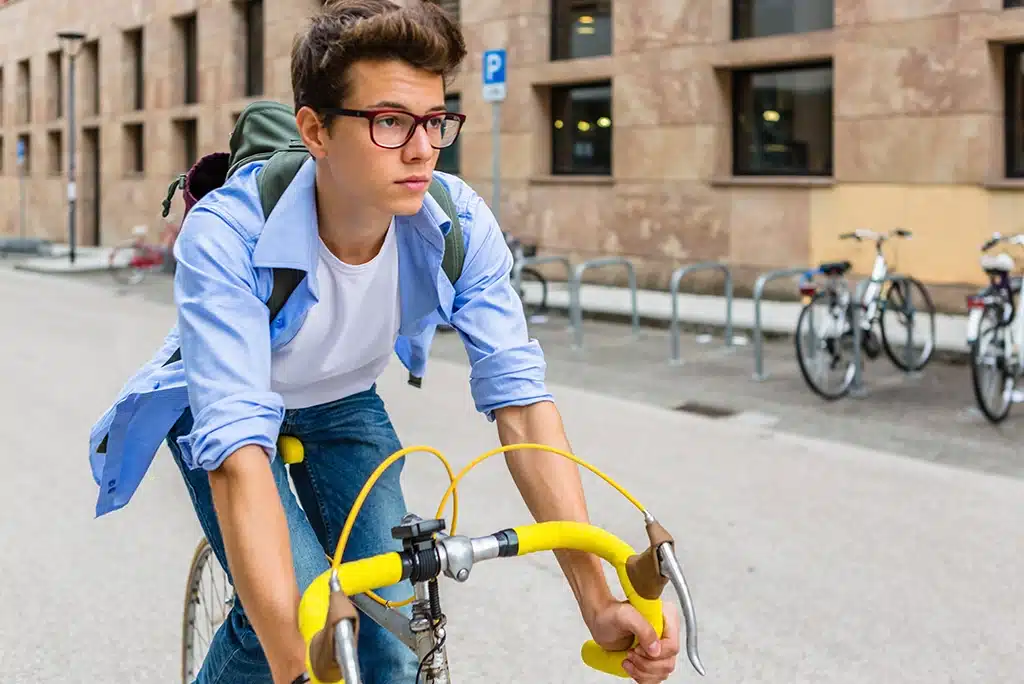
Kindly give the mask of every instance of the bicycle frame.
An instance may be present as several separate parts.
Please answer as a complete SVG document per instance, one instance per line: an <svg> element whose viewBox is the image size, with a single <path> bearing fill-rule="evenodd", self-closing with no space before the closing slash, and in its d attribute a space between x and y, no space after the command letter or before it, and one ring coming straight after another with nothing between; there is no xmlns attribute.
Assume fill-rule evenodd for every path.
<svg viewBox="0 0 1024 684"><path fill-rule="evenodd" d="M967 297L968 318L967 333L967 344L973 344L982 331L981 327L986 311L997 311L999 318L996 324L997 328L1006 327L1008 339L1003 351L1004 357L1018 373L1024 366L1024 322L1024 316L1018 315L1018 310L1020 303L1020 292L1013 293L1013 276L1010 269L997 266L993 264L986 265L984 257L982 264L991 284L981 292ZM996 234L981 247L983 254L1002 242L1024 247L1024 235L1006 237Z"/></svg>
<svg viewBox="0 0 1024 684"><path fill-rule="evenodd" d="M543 522L507 529L483 537L451 536L443 535L444 520L424 520L410 513L392 533L403 540L404 549L346 563L319 576L304 593L299 608L300 631L307 644L307 669L313 682L334 682L344 678L345 684L361 684L355 647L358 619L348 597L361 607L371 602L357 595L410 579L415 589L411 620L392 608L377 606L366 613L415 651L421 663L417 681L441 684L450 682L445 639L446 617L441 611L436 579L442 574L459 582L466 582L475 563L496 558L519 556L558 549L572 549L594 553L614 566L626 597L661 637L663 627L661 591L670 581L679 599L686 628L686 652L693 667L703 676L704 670L697 653L695 616L685 580L673 550L674 540L652 516L646 515L650 548L642 554L636 554L631 547L613 534L590 524L565 521ZM581 648L581 657L588 666L608 674L627 677L622 665L627 651L608 652L590 640Z"/></svg>

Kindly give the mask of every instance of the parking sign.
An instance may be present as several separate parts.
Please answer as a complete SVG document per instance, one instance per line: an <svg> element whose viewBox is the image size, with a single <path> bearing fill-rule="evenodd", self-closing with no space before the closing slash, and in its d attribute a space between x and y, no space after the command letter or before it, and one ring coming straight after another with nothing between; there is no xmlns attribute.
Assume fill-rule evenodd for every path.
<svg viewBox="0 0 1024 684"><path fill-rule="evenodd" d="M486 102L500 102L505 100L507 95L506 71L507 61L505 49L486 51L483 56L483 97Z"/></svg>
<svg viewBox="0 0 1024 684"><path fill-rule="evenodd" d="M23 139L18 139L16 146L17 166L24 166L25 156L25 143Z"/></svg>

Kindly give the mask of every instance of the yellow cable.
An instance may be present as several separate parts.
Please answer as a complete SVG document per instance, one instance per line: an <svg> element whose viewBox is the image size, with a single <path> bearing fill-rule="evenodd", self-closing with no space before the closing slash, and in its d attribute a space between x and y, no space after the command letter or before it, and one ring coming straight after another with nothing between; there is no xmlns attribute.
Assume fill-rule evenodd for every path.
<svg viewBox="0 0 1024 684"><path fill-rule="evenodd" d="M351 509L341 533L332 562L332 569L336 570L340 567L346 545L357 516L370 491L384 471L395 462L411 452L422 451L434 454L445 465L450 481L454 481L453 470L449 462L441 452L431 447L423 446L414 446L401 449L390 456L381 463L365 482ZM372 591L366 591L367 595L376 602L386 607L402 607L414 601L414 596L397 603L385 600ZM452 523L450 534L455 534L458 517L457 493L454 498Z"/></svg>
<svg viewBox="0 0 1024 684"><path fill-rule="evenodd" d="M464 467L458 475L454 475L449 461L436 449L426 446L416 446L404 448L396 452L383 461L366 481L355 501L341 533L332 562L332 568L336 570L340 567L346 545L358 513L373 486L386 469L399 459L412 452L422 451L434 454L444 465L449 476L450 484L443 496L435 517L441 519L449 497L453 500L452 524L448 534L456 535L458 516L458 498L457 487L462 478L470 471L485 460L497 454L516 450L529 449L549 452L562 456L591 471L619 492L642 513L646 516L647 512L643 505L623 487L602 471L569 452L549 446L535 443L518 443L499 447L482 454ZM416 597L412 596L400 602L389 602L370 590L365 593L376 602L386 607L402 607L412 602Z"/></svg>
<svg viewBox="0 0 1024 684"><path fill-rule="evenodd" d="M550 452L564 457L586 468L602 479L620 493L645 515L647 512L644 506L623 487L616 482L612 478L582 459L566 451L545 445L532 443L520 443L499 447L487 452L475 459L459 472L452 482L442 498L435 517L441 518L449 496L457 496L456 491L459 482L470 470L483 461L497 454L510 451L524 449L530 449ZM457 506L453 509L457 512Z"/></svg>

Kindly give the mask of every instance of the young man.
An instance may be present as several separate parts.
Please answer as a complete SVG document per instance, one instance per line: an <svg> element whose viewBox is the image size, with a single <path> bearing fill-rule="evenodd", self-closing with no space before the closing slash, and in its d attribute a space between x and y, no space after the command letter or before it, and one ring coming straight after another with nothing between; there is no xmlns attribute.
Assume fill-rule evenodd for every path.
<svg viewBox="0 0 1024 684"><path fill-rule="evenodd" d="M410 370L422 375L425 342L438 319L449 323L462 337L472 365L470 384L477 409L495 422L502 443L534 442L569 449L560 416L544 383L545 363L538 343L529 338L521 304L510 283L511 256L494 217L480 197L456 177L433 172L439 149L454 142L463 118L444 109L445 81L466 55L461 31L436 5L415 1L403 9L388 0L332 0L296 39L291 59L297 125L311 156L265 219L255 184L263 161L243 167L191 209L175 246L178 323L158 355L140 371L93 431L93 458L97 460L97 436L110 432L103 458L119 460L138 474L164 437L184 479L205 534L233 582L239 600L215 636L198 682L290 684L304 673L304 644L296 625L300 593L325 569L355 496L374 467L401 446L374 384L395 351ZM673 671L678 650L678 618L669 610L662 640L630 605L615 600L596 556L559 552L558 559L593 638L605 648L627 649L636 634L642 645L632 652L626 667L638 682L661 682ZM508 455L507 465L534 518L588 520L578 466L553 454L522 452ZM405 512L398 462L384 475L366 502L347 548L353 558L400 548L389 532ZM414 683L417 662L412 652L370 620L361 621L359 659L367 683ZM466 256L461 276L453 288L441 268L443 242L451 223L427 189L435 175L448 187L464 232ZM278 317L269 324L266 303L272 286L271 267L300 268L305 274ZM302 509L293 495L275 442L284 433L304 442L306 459L291 472ZM405 584L380 593L395 600L409 596L412 589ZM182 359L163 366L179 344Z"/></svg>

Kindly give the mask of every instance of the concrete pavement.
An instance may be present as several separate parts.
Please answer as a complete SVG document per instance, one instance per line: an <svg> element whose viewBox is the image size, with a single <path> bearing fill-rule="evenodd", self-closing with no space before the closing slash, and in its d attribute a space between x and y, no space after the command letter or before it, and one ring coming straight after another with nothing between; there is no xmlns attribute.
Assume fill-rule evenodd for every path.
<svg viewBox="0 0 1024 684"><path fill-rule="evenodd" d="M551 343L551 376L575 451L620 481L654 512L674 534L696 604L707 682L1011 682L1024 670L1020 522L1024 517L1024 484L1020 480L781 430L790 413L758 425L754 400L735 416L713 419L668 410L621 379L630 373L620 363L588 389L569 386L581 367ZM159 297L120 296L113 287L0 269L0 293L8 311L0 373L6 389L0 426L10 465L0 487L8 511L0 525L0 572L5 579L0 616L0 682L112 681L177 682L184 575L199 532L179 476L163 450L134 501L124 510L96 521L92 516L95 495L86 452L88 429L132 371L152 353L173 321L173 309ZM546 555L478 565L467 584L443 583L454 682L607 682L580 663L578 649L587 636L554 560ZM404 442L438 447L458 467L497 443L493 427L474 412L455 338L441 336L422 391L407 387L400 366L394 362L379 385ZM478 535L531 520L499 457L467 476L461 491L460 531ZM642 518L618 494L588 473L585 480L595 522L639 547L643 544ZM432 515L445 485L442 467L424 454L411 457L404 476L410 507L422 515ZM698 681L683 657L673 681ZM633 357L646 358L643 346L632 348ZM865 399L846 410L864 411Z"/></svg>

